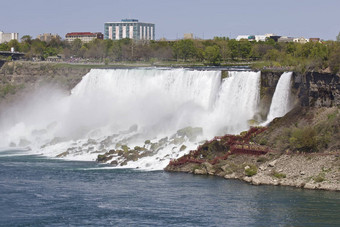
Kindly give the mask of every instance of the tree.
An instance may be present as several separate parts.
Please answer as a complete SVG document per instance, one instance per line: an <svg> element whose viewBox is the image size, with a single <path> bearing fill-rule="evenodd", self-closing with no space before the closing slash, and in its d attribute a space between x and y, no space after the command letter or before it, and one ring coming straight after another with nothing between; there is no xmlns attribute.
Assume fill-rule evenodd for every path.
<svg viewBox="0 0 340 227"><path fill-rule="evenodd" d="M231 58L234 60L239 56L238 41L237 41L234 39L230 40L229 39L228 46L228 47L230 51Z"/></svg>
<svg viewBox="0 0 340 227"><path fill-rule="evenodd" d="M210 46L206 47L204 54L205 58L208 62L209 63L213 65L218 65L221 59L221 56L219 48L217 45L213 45L215 46Z"/></svg>
<svg viewBox="0 0 340 227"><path fill-rule="evenodd" d="M24 35L21 39L21 42L24 42L30 44L32 43L32 37L28 35Z"/></svg>
<svg viewBox="0 0 340 227"><path fill-rule="evenodd" d="M193 40L185 39L187 40L181 40L175 43L174 48L174 52L177 58L185 59L183 60L185 61L190 58L194 57L196 53L196 48L195 48Z"/></svg>
<svg viewBox="0 0 340 227"><path fill-rule="evenodd" d="M71 46L71 51L72 55L78 56L80 48L82 47L82 41L80 39L76 39L72 41Z"/></svg>
<svg viewBox="0 0 340 227"><path fill-rule="evenodd" d="M336 37L336 41L339 42L340 42L340 31L339 33Z"/></svg>
<svg viewBox="0 0 340 227"><path fill-rule="evenodd" d="M11 49L12 47L16 50L14 51L20 51L20 44L17 40L13 39L12 41L11 39L8 43L8 45Z"/></svg>
<svg viewBox="0 0 340 227"><path fill-rule="evenodd" d="M335 74L340 72L340 46L336 47L334 47L330 56L329 65L332 72L333 73Z"/></svg>
<svg viewBox="0 0 340 227"><path fill-rule="evenodd" d="M10 49L10 48L7 43L1 43L0 46L0 51L9 51Z"/></svg>

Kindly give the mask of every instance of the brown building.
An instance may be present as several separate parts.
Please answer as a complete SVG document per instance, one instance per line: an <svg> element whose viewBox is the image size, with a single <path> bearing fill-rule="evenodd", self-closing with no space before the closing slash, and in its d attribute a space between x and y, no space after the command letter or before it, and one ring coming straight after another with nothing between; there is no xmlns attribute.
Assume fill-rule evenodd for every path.
<svg viewBox="0 0 340 227"><path fill-rule="evenodd" d="M37 36L37 40L38 39L42 41L49 42L54 38L57 38L58 36L57 34L45 33L43 34L41 34Z"/></svg>
<svg viewBox="0 0 340 227"><path fill-rule="evenodd" d="M95 39L103 39L104 37L102 33L98 32L99 33L83 32L71 32L73 33L68 33L65 35L66 41L71 42L72 42L76 39L80 39L83 43L87 43Z"/></svg>
<svg viewBox="0 0 340 227"><path fill-rule="evenodd" d="M315 42L315 43L319 42L320 43L321 42L320 38L310 38L309 41L311 42Z"/></svg>

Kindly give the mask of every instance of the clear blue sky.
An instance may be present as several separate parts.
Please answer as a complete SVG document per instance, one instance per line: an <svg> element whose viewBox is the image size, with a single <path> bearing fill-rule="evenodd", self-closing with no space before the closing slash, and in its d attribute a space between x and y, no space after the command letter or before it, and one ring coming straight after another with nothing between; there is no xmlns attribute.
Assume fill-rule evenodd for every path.
<svg viewBox="0 0 340 227"><path fill-rule="evenodd" d="M119 21L124 18L135 18L143 22L156 23L156 39L163 37L170 39L182 38L184 33L194 33L194 36L207 39L216 36L227 36L233 38L240 34L257 34L274 33L278 35L283 35L299 37L303 36L307 38L316 37L333 40L340 31L340 0L52 0L0 0L0 31L9 32L19 32L19 36L30 35L34 38L39 34L46 33L56 33L63 37L66 33L83 31L98 32L103 32L105 22Z"/></svg>

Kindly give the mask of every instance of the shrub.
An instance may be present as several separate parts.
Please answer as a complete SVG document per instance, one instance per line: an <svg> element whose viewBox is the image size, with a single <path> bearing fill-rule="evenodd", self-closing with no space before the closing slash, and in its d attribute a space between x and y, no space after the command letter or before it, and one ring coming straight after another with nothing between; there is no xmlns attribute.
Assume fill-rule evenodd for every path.
<svg viewBox="0 0 340 227"><path fill-rule="evenodd" d="M254 165L249 165L248 164L249 168L246 168L245 171L245 175L249 177L253 176L257 174L257 167Z"/></svg>
<svg viewBox="0 0 340 227"><path fill-rule="evenodd" d="M324 181L325 179L325 175L324 174L320 174L316 176L312 179L316 182L319 183Z"/></svg>
<svg viewBox="0 0 340 227"><path fill-rule="evenodd" d="M311 127L307 126L307 127L301 129L299 128L293 129L291 136L289 139L289 142L292 149L294 149L308 152L317 150L317 138L315 129Z"/></svg>
<svg viewBox="0 0 340 227"><path fill-rule="evenodd" d="M273 176L279 179L286 178L286 174L276 172L275 170L273 173Z"/></svg>

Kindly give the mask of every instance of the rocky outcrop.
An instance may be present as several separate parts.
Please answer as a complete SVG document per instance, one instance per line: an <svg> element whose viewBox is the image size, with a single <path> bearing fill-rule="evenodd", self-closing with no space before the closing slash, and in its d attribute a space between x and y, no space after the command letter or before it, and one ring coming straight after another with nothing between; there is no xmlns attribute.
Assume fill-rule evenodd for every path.
<svg viewBox="0 0 340 227"><path fill-rule="evenodd" d="M26 87L38 85L44 83L52 83L69 90L73 88L81 79L84 75L90 71L90 68L80 67L73 67L69 65L64 65L66 66L50 63L45 63L23 62L7 62L0 70L0 84L8 84L8 83L13 85L24 84Z"/></svg>
<svg viewBox="0 0 340 227"><path fill-rule="evenodd" d="M268 154L260 156L247 155L243 154L237 154L229 157L227 160L221 160L217 165L212 165L206 162L199 165L190 163L182 166L169 166L164 170L175 172L187 172L202 175L213 175L223 177L226 179L238 179L254 185L276 185L289 186L310 189L316 189L340 191L340 172L339 168L340 160L338 154Z"/></svg>
<svg viewBox="0 0 340 227"><path fill-rule="evenodd" d="M340 79L339 75L324 73L313 72L309 72L303 75L302 74L294 73L294 82L293 87L298 90L298 97L300 101L302 106L324 107L339 106L340 104Z"/></svg>
<svg viewBox="0 0 340 227"><path fill-rule="evenodd" d="M10 104L20 99L36 89L45 85L55 87L68 93L75 85L79 83L82 77L90 71L90 68L84 67L75 67L71 65L65 65L50 63L19 62L7 62L0 68L0 104Z"/></svg>
<svg viewBox="0 0 340 227"><path fill-rule="evenodd" d="M0 70L5 63L5 61L4 60L0 60Z"/></svg>
<svg viewBox="0 0 340 227"><path fill-rule="evenodd" d="M291 103L294 105L298 105L310 107L325 107L340 106L340 79L339 75L332 74L328 73L308 72L304 74L293 72L292 91L292 97ZM283 72L273 72L265 71L261 73L261 95L260 108L264 115L269 111L271 100L274 93L277 84L279 79Z"/></svg>

